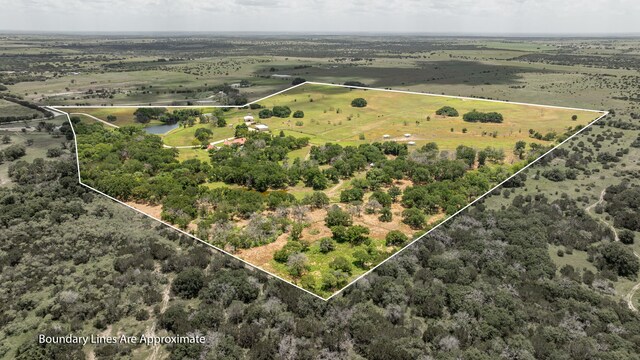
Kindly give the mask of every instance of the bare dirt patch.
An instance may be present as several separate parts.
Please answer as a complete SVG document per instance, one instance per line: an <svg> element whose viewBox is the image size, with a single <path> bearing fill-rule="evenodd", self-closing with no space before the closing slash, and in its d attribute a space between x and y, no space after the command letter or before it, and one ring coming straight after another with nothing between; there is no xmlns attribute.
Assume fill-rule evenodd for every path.
<svg viewBox="0 0 640 360"><path fill-rule="evenodd" d="M152 205L143 203L133 202L124 202L128 205L136 209L157 219L161 219L162 207L161 205Z"/></svg>
<svg viewBox="0 0 640 360"><path fill-rule="evenodd" d="M289 234L287 233L282 233L274 242L261 246L255 247L248 249L243 249L239 251L235 254L240 258L253 264L261 267L265 267L273 258L275 252L281 249L286 245Z"/></svg>

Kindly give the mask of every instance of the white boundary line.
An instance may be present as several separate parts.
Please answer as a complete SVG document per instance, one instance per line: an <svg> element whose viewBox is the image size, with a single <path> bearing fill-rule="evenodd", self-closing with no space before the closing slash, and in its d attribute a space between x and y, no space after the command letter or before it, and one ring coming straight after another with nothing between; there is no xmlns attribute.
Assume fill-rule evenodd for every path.
<svg viewBox="0 0 640 360"><path fill-rule="evenodd" d="M370 273L427 235L488 195L512 178L536 163L541 159L609 114L607 111L526 103L468 97L406 91L334 84L318 82L304 82L243 105L224 106L202 105L168 106L159 105L155 106L116 105L108 106L95 105L87 106L70 105L54 106L45 106L66 115L72 129L76 151L76 159L78 174L78 180L80 184L108 198L140 213L216 250L268 275L278 279L324 301L328 301L345 290ZM257 266L186 232L160 219L154 217L140 210L98 190L82 182L80 172L80 167L76 134L68 112L59 109L64 108L108 108L112 107L123 108L187 108L191 107L202 108L241 108L267 99L306 84L320 85L356 89L378 91L449 98L490 102L539 107L592 112L602 114L600 116L569 137L529 163L519 170L486 192L415 239L378 264L368 270L328 297L324 298L281 277Z"/></svg>

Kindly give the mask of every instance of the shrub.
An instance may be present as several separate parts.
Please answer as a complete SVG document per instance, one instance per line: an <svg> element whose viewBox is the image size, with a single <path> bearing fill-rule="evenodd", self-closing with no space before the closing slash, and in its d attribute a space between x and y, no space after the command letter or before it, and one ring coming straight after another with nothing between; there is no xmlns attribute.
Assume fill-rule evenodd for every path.
<svg viewBox="0 0 640 360"><path fill-rule="evenodd" d="M424 227L426 221L424 213L420 210L416 208L411 208L404 210L402 214L403 218L402 222L414 229L420 229Z"/></svg>
<svg viewBox="0 0 640 360"><path fill-rule="evenodd" d="M136 312L135 319L139 321L143 321L149 319L149 314L147 310L145 309L140 309Z"/></svg>
<svg viewBox="0 0 640 360"><path fill-rule="evenodd" d="M629 245L634 244L635 238L635 233L632 231L625 229L624 229L619 232L619 240L624 244L625 244Z"/></svg>
<svg viewBox="0 0 640 360"><path fill-rule="evenodd" d="M338 284L338 281L336 277L331 273L323 273L322 276L322 288L325 290L330 290L336 288Z"/></svg>
<svg viewBox="0 0 640 360"><path fill-rule="evenodd" d="M24 146L17 144L7 147L2 153L4 154L4 158L9 161L13 161L18 159L26 155L26 149Z"/></svg>
<svg viewBox="0 0 640 360"><path fill-rule="evenodd" d="M47 152L46 156L50 158L53 158L61 156L63 152L62 151L61 149L57 148L51 148L47 150Z"/></svg>
<svg viewBox="0 0 640 360"><path fill-rule="evenodd" d="M335 250L335 244L333 240L329 238L324 238L320 240L320 245L319 245L321 253L325 254Z"/></svg>
<svg viewBox="0 0 640 360"><path fill-rule="evenodd" d="M387 233L385 240L386 245L389 246L401 246L405 244L408 240L408 238L405 234L400 231L396 230L392 230Z"/></svg>
<svg viewBox="0 0 640 360"><path fill-rule="evenodd" d="M264 119L269 118L273 116L273 111L269 109L262 109L258 114L259 118Z"/></svg>
<svg viewBox="0 0 640 360"><path fill-rule="evenodd" d="M454 108L449 106L443 106L443 107L437 110L436 113L437 115L449 117L455 117L459 116L459 115L458 111Z"/></svg>
<svg viewBox="0 0 640 360"><path fill-rule="evenodd" d="M340 195L340 201L344 203L347 203L357 201L362 201L364 195L364 191L362 189L358 188L354 188L352 189L347 189L342 191Z"/></svg>
<svg viewBox="0 0 640 360"><path fill-rule="evenodd" d="M281 118L286 118L290 116L291 114L291 109L287 106L274 106L272 110L273 116L275 116Z"/></svg>
<svg viewBox="0 0 640 360"><path fill-rule="evenodd" d="M292 254L288 257L287 266L289 274L295 277L298 277L308 270L308 261L307 256L301 253L297 252Z"/></svg>
<svg viewBox="0 0 640 360"><path fill-rule="evenodd" d="M378 203L384 207L390 207L393 201L393 199L391 195L387 193L385 193L381 191L376 191L371 195L371 199L375 199Z"/></svg>
<svg viewBox="0 0 640 360"><path fill-rule="evenodd" d="M474 110L470 112L463 115L463 120L469 122L493 123L502 123L504 119L503 118L502 114L495 112L491 112L485 113Z"/></svg>
<svg viewBox="0 0 640 360"><path fill-rule="evenodd" d="M300 110L298 110L294 112L292 116L294 117L292 118L304 118L304 112Z"/></svg>
<svg viewBox="0 0 640 360"><path fill-rule="evenodd" d="M564 181L566 178L566 173L558 168L554 168L549 170L545 170L541 175L551 181L558 182Z"/></svg>
<svg viewBox="0 0 640 360"><path fill-rule="evenodd" d="M197 128L194 134L195 138L199 140L201 142L205 142L209 140L213 134L212 130L211 130L207 128Z"/></svg>
<svg viewBox="0 0 640 360"><path fill-rule="evenodd" d="M360 107L358 108L366 107L367 105L367 101L363 98L357 98L352 100L351 105L353 107Z"/></svg>
<svg viewBox="0 0 640 360"><path fill-rule="evenodd" d="M350 214L342 210L339 207L335 206L328 210L325 220L326 227L343 226L347 227L352 225L352 219Z"/></svg>
<svg viewBox="0 0 640 360"><path fill-rule="evenodd" d="M301 286L305 289L313 291L316 287L316 279L313 275L309 274L302 276L300 282Z"/></svg>
<svg viewBox="0 0 640 360"><path fill-rule="evenodd" d="M351 274L352 268L351 264L350 263L346 258L342 256L338 256L329 264L332 269L338 270L346 273Z"/></svg>
<svg viewBox="0 0 640 360"><path fill-rule="evenodd" d="M301 252L304 247L300 242L296 241L288 241L286 245L281 249L275 252L274 256L274 260L281 263L286 263L288 260L291 254Z"/></svg>
<svg viewBox="0 0 640 360"><path fill-rule="evenodd" d="M383 208L378 219L382 222L391 222L393 218L393 216L390 208L388 207L383 207Z"/></svg>
<svg viewBox="0 0 640 360"><path fill-rule="evenodd" d="M179 296L188 299L196 297L204 285L204 275L202 271L198 268L188 268L178 274L173 282L172 287L173 292Z"/></svg>
<svg viewBox="0 0 640 360"><path fill-rule="evenodd" d="M370 244L370 240L367 235L371 232L369 229L363 226L359 225L355 225L350 227L346 231L346 240L353 245L359 245L363 243Z"/></svg>
<svg viewBox="0 0 640 360"><path fill-rule="evenodd" d="M611 270L619 276L624 276L635 277L640 268L640 264L638 260L634 255L632 250L619 242L613 242L600 246L598 249L602 257L603 263L600 265L606 270Z"/></svg>
<svg viewBox="0 0 640 360"><path fill-rule="evenodd" d="M327 195L323 192L319 191L316 191L311 194L304 197L302 201L303 205L309 205L314 208L319 209L324 207L328 205L330 200Z"/></svg>
<svg viewBox="0 0 640 360"><path fill-rule="evenodd" d="M300 77L296 77L292 82L292 85L298 85L306 82L306 79Z"/></svg>
<svg viewBox="0 0 640 360"><path fill-rule="evenodd" d="M368 268L368 266L372 259L372 257L366 250L362 249L356 249L353 254L353 258L355 259L355 264L360 268L364 269Z"/></svg>

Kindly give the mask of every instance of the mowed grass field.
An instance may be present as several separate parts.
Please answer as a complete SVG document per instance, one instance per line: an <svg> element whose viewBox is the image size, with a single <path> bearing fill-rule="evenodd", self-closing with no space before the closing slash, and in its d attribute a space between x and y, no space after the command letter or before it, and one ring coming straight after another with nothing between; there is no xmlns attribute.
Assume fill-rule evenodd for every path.
<svg viewBox="0 0 640 360"><path fill-rule="evenodd" d="M201 128L207 128L213 132L211 142L234 137L235 130L233 126L218 127L210 123L205 124L199 124L189 127L179 127L170 131L162 136L164 144L171 146L177 146L198 145L200 144L195 137L195 132Z"/></svg>
<svg viewBox="0 0 640 360"><path fill-rule="evenodd" d="M432 141L437 143L441 149L452 150L461 144L477 148L489 146L503 148L508 155L517 141L546 143L529 137L530 128L543 134L550 132L563 133L570 127L587 124L599 117L602 113L582 110L572 110L477 100L370 90L353 89L323 85L307 84L264 100L259 103L269 108L278 105L287 105L294 111L301 110L305 113L304 119L274 118L260 120L276 133L283 129L286 134L310 137L313 144L333 142L349 145L385 140L384 134L397 141L415 141L417 145ZM474 110L486 112L499 112L505 117L502 124L470 123L462 120L462 114ZM438 116L434 112L443 106L451 106L457 109L461 116L455 118ZM231 122L239 121L249 112L257 118L258 111L239 109L228 113ZM364 108L355 108L350 105L352 100L359 97L365 98L369 104ZM296 120L302 120L303 126L296 126ZM579 118L575 122L571 119L574 114ZM359 139L364 134L364 140ZM496 137L491 136L495 131ZM410 137L403 136L411 133Z"/></svg>
<svg viewBox="0 0 640 360"><path fill-rule="evenodd" d="M277 134L282 130L286 135L309 137L313 145L321 145L330 142L346 145L354 145L389 140L406 142L413 141L417 147L428 142L436 142L442 150L453 150L461 144L480 149L490 146L503 149L509 162L513 160L512 149L517 141L551 144L553 142L533 139L529 135L529 129L544 134L551 132L561 134L578 125L587 125L603 113L595 111L564 109L541 106L417 94L390 92L371 89L354 89L327 85L306 84L260 101L260 104L268 108L278 105L290 107L292 111L301 110L305 115L303 119L281 118L258 119L259 110L233 109L226 113L228 125L242 124L244 116L251 114L256 119L269 126L272 133ZM133 113L136 108L66 108L65 111L90 114L105 120L108 115L115 115L118 119L113 123L119 126L135 124ZM163 136L166 144L172 146L189 146L194 144L194 133L200 127L212 125L198 124L192 127L175 129ZM487 123L471 123L463 121L462 114L473 110L502 113L505 122L499 124ZM232 128L213 128L214 134L211 141L221 140L233 135ZM443 106L455 107L461 114L457 117L444 117L434 114ZM355 108L350 105L353 98L365 98L369 104L363 108ZM202 107L203 112L210 112L212 108ZM572 120L573 115L577 115L577 120ZM302 125L296 123L302 120Z"/></svg>

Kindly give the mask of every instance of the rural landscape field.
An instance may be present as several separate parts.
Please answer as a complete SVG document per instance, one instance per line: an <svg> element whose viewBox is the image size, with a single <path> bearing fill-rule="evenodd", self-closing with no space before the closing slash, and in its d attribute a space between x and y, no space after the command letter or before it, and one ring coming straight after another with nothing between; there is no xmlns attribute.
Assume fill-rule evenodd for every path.
<svg viewBox="0 0 640 360"><path fill-rule="evenodd" d="M291 89L240 108L117 108L62 108L75 117L81 181L150 215L184 229L204 241L325 298L339 290L435 226L586 125L604 115L602 111L572 109L319 84L303 83Z"/></svg>
<svg viewBox="0 0 640 360"><path fill-rule="evenodd" d="M245 35L67 35L4 34L0 42L0 358L15 359L573 359L639 359L640 256L640 182L640 40L633 37L490 37ZM203 337L205 344L41 343L38 335ZM178 231L93 191L100 191L152 217L176 227ZM529 167L500 186L493 187L531 163Z"/></svg>

